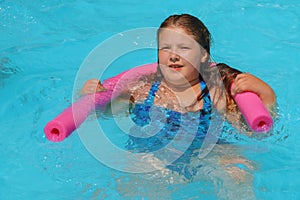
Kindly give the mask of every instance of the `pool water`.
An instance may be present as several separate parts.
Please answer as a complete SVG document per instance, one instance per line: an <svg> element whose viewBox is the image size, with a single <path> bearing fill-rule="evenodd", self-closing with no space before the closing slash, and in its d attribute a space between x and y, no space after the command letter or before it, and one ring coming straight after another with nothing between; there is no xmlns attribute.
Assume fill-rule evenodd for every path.
<svg viewBox="0 0 300 200"><path fill-rule="evenodd" d="M71 104L75 77L83 61L93 48L110 37L123 31L144 27L156 27L168 16L175 13L190 13L200 18L207 26L212 34L213 42L211 55L214 60L227 63L232 66L260 77L272 86L277 95L278 107L278 118L275 122L273 130L265 137L249 137L241 136L234 131L229 136L243 152L244 156L256 164L253 173L253 188L255 195L254 199L299 199L300 175L300 137L298 133L300 129L300 109L298 105L300 96L299 68L300 58L300 4L297 0L281 1L198 1L160 1L146 0L142 3L136 0L130 1L110 0L96 1L91 0L79 1L64 0L42 1L17 1L1 0L0 5L0 101L1 105L0 160L0 199L157 199L218 199L225 185L216 177L217 188L212 182L205 179L197 179L187 182L178 181L172 182L160 175L126 174L110 168L95 159L85 148L76 132L61 143L53 143L46 139L43 130L46 123ZM104 76L112 76L130 67L156 61L155 51L150 50L134 59L132 55L124 56L112 64L113 70ZM118 131L111 118L103 122L113 133ZM236 185L234 192L238 198L243 190ZM112 141L118 141L119 134L110 135ZM201 172L208 173L209 168L203 167Z"/></svg>

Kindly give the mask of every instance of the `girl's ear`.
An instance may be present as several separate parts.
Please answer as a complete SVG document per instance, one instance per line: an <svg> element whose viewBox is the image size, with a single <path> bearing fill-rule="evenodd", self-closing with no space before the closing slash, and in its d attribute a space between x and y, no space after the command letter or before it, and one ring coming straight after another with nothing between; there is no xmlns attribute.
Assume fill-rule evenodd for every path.
<svg viewBox="0 0 300 200"><path fill-rule="evenodd" d="M202 54L201 57L202 55L201 62L203 63L207 62L208 58L208 54L207 51L203 50L201 54Z"/></svg>

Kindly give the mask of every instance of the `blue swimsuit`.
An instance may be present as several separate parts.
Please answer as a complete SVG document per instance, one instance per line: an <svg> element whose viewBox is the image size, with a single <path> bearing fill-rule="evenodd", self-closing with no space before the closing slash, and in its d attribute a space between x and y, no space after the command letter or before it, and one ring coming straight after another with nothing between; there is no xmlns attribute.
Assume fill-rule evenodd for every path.
<svg viewBox="0 0 300 200"><path fill-rule="evenodd" d="M152 86L144 103L137 103L130 111L132 115L131 117L136 125L131 131L126 147L128 149L135 152L154 152L166 147L173 139L177 140L176 144L171 146L174 150L182 152L180 157L170 165L167 166L168 168L183 174L187 178L191 178L193 174L191 171L187 171L184 167L186 163L189 163L191 157L195 153L192 151L201 147L203 140L209 128L212 107L212 103L208 92L203 97L203 107L200 111L196 112L181 113L173 110L153 105L154 103L155 94L158 90L160 82L155 82ZM203 92L206 86L205 82L201 80L201 91ZM157 156L162 156L160 151ZM187 143L185 138L189 138Z"/></svg>

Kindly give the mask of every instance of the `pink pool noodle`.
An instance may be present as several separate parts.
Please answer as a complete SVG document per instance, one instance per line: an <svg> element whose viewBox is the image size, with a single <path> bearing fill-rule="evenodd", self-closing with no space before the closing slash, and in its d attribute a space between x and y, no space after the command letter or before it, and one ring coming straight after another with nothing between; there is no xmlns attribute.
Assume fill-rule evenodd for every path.
<svg viewBox="0 0 300 200"><path fill-rule="evenodd" d="M48 139L55 142L64 140L67 137L77 128L78 128L87 117L95 108L105 106L109 102L119 95L122 90L131 82L133 82L145 75L155 73L157 67L157 63L151 63L128 70L114 77L108 79L103 82L103 84L107 91L98 93L94 95L87 95L83 97L66 109L54 119L47 124L44 131ZM272 126L273 122L272 118L263 104L257 95L251 92L246 92L235 95L234 98L247 123L252 130L256 132L267 132Z"/></svg>
<svg viewBox="0 0 300 200"><path fill-rule="evenodd" d="M239 93L234 96L234 99L240 110L249 127L255 132L268 132L272 126L273 124L273 120L270 114L262 102L258 95L252 92L242 92L244 93Z"/></svg>
<svg viewBox="0 0 300 200"><path fill-rule="evenodd" d="M92 111L99 107L103 107L112 100L116 97L120 95L121 91L126 88L126 86L132 82L136 81L143 76L152 74L156 72L157 67L157 63L148 64L133 68L111 78L107 79L103 82L103 86L108 90L106 91L97 93L93 95L88 95L84 96L67 108L60 114L55 118L46 124L44 131L46 136L50 141L57 142L64 140L67 137L77 128L81 125Z"/></svg>

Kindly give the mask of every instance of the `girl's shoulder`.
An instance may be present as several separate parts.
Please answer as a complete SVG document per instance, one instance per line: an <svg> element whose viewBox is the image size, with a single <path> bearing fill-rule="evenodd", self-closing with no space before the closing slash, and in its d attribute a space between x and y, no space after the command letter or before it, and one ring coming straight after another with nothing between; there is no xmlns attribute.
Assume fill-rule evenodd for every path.
<svg viewBox="0 0 300 200"><path fill-rule="evenodd" d="M131 97L131 100L135 103L140 102L144 102L145 100L148 96L150 90L152 86L153 85L149 82L146 82L142 80L140 81L138 81L135 85L131 86L130 85L129 93Z"/></svg>

